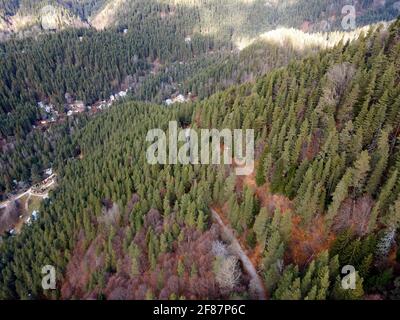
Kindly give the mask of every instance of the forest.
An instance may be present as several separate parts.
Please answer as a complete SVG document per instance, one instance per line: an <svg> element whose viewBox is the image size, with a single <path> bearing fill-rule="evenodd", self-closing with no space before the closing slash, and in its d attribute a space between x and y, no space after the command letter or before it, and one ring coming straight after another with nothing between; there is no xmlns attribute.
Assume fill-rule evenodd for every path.
<svg viewBox="0 0 400 320"><path fill-rule="evenodd" d="M288 42L284 46L258 41L242 51L236 49L235 37L252 36L280 25L300 27L303 21L317 21L339 11L340 7L321 0L305 3L298 1L292 5L271 3L270 6L279 6L272 11L256 0L251 6L240 2L214 1L201 5L195 1L162 2L152 1L140 1L128 2L123 11L127 16L116 14L116 23L101 32L91 29L69 29L56 33L50 33L22 39L18 37L0 44L0 57L4 63L0 63L0 144L23 143L43 116L36 104L40 101L54 104L61 115L67 112L67 98L81 100L87 105L106 99L112 94L122 89L131 88L131 94L135 99L159 103L177 93L189 94L198 99L203 99L218 91L226 89L231 85L253 81L273 68L285 65L293 58L305 57L314 50L301 51L294 49ZM10 181L26 178L22 182L32 182L32 176L25 173L33 168L26 166L22 173L10 169L6 163L23 158L16 147L4 149L0 167L5 168L0 180L0 194L10 190ZM369 1L359 3L365 22L358 21L359 25L394 17L396 13L390 0L385 3L385 11ZM57 1L58 4L77 12L84 19L88 19L105 6L105 1ZM0 1L0 10L7 15L14 15L20 11L28 13L51 1L4 1ZM242 19L237 19L238 12L250 15L265 15L266 19L250 19L261 23L261 27L254 23L246 27L241 24ZM215 28L220 29L217 33L211 33L204 25L210 28L216 23ZM371 13L371 19L365 21L366 13ZM41 165L33 171L46 169ZM279 15L275 14L278 9L282 11ZM44 148L38 147L36 153ZM188 35L191 41L186 42Z"/></svg>
<svg viewBox="0 0 400 320"><path fill-rule="evenodd" d="M156 4L147 2L137 6L135 12L126 24L99 32L91 29L66 30L55 34L47 34L21 40L12 40L0 44L0 55L4 61L0 66L0 141L12 147L3 147L3 154L0 159L0 166L3 170L0 180L0 192L2 197L13 189L13 181L31 183L37 181L38 173L46 169L45 165L54 161L27 161L33 158L26 155L27 147L19 145L31 145L34 128L44 115L37 106L38 102L53 104L62 116L67 110L67 95L71 99L82 100L86 106L107 98L112 94L122 89L130 88L133 98L143 101L161 103L178 92L201 99L235 84L253 81L273 68L285 65L293 58L301 58L317 50L317 48L300 51L292 47L290 43L282 46L260 40L242 51L235 50L229 36L219 41L213 36L203 35L198 26L201 17L197 11L190 10L183 6L172 7L166 4ZM47 145L35 143L36 158L46 157L42 151L47 149ZM160 14L170 11L170 16L165 17ZM190 34L190 43L184 40Z"/></svg>
<svg viewBox="0 0 400 320"><path fill-rule="evenodd" d="M156 60L163 64L167 64L172 61L180 61L204 54L211 50L217 50L225 46L209 37L194 34L189 45L184 40L191 29L187 22L174 19L160 19L150 6L144 20L140 13L133 16L127 33L123 32L124 28L117 30L113 29L101 32L83 29L66 31L55 34L43 35L38 39L12 40L0 45L0 55L4 62L0 66L0 136L5 137L18 134L22 136L30 131L32 125L39 116L36 105L40 101L46 101L55 104L61 113L66 103L65 94L67 93L88 105L106 98L124 86L129 87L140 81L148 73ZM189 12L179 12L190 22L192 18Z"/></svg>
<svg viewBox="0 0 400 320"><path fill-rule="evenodd" d="M261 275L268 299L280 300L371 299L400 299L400 255L398 230L400 222L400 71L400 18L388 28L382 27L364 34L358 41L337 44L334 48L289 61L248 83L232 86L203 100L168 107L135 101L122 103L89 119L57 147L64 162L58 166L59 186L42 205L40 219L17 236L7 234L0 245L0 299L255 299L255 285L242 270L221 236L220 226L211 218L214 211L232 229ZM197 131L203 128L256 129L256 169L254 174L242 177L234 175L234 165L149 165L146 160L146 133L155 127L167 131L170 120L176 120L183 128L189 126ZM54 265L57 271L57 291L42 291L42 265ZM356 268L356 289L347 291L341 285L342 267L350 264Z"/></svg>

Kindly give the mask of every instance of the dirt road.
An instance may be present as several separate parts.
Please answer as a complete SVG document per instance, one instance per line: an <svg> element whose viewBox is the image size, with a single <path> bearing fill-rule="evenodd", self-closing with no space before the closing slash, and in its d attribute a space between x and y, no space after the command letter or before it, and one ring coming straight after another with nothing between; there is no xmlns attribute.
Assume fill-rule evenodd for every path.
<svg viewBox="0 0 400 320"><path fill-rule="evenodd" d="M35 196L44 198L48 196L48 192L43 193L39 193L35 192L33 188L31 188L26 191L22 193L21 193L9 200L0 203L0 209L3 209L7 207L10 203L19 199L25 196L26 195L31 196ZM56 174L52 175L45 180L49 180L48 181L42 188L47 189L52 186L55 182L55 180Z"/></svg>
<svg viewBox="0 0 400 320"><path fill-rule="evenodd" d="M259 300L266 300L267 296L263 283L263 281L257 272L256 267L252 263L242 248L239 242L236 238L233 232L230 227L226 226L219 215L215 210L211 209L212 214L212 218L215 222L219 224L221 228L226 241L230 241L232 249L242 263L244 269L250 276L252 280L253 286L255 289Z"/></svg>

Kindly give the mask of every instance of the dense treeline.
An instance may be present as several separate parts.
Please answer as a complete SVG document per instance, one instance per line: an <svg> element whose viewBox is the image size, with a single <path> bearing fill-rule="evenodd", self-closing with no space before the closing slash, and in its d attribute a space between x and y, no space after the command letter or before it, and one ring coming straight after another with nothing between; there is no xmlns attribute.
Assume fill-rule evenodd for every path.
<svg viewBox="0 0 400 320"><path fill-rule="evenodd" d="M184 87L186 92L190 92L202 99L211 95L219 91L222 91L235 84L239 84L253 81L257 78L267 73L271 70L286 65L292 60L306 56L313 51L311 48L300 52L293 48L289 42L284 47L267 41L259 40L254 44L246 48L237 55L233 55L221 62L213 64L200 72L195 73L184 82Z"/></svg>
<svg viewBox="0 0 400 320"><path fill-rule="evenodd" d="M38 40L28 39L21 41L12 40L0 45L0 55L3 62L0 66L0 107L1 135L5 136L28 132L31 124L39 116L35 110L36 102L47 99L63 111L66 93L89 104L109 97L111 93L115 92L125 85L138 83L149 70L152 62L159 58L159 63L187 60L195 56L200 56L210 50L218 50L220 46L209 37L193 35L190 44L184 41L187 34L191 32L196 19L190 12L184 11L177 12L182 19L176 19L172 17L160 18L158 9L150 5L131 16L126 35L121 28L98 32L91 30L71 30L49 35L42 35Z"/></svg>
<svg viewBox="0 0 400 320"><path fill-rule="evenodd" d="M297 51L289 44L284 47L271 43L260 41L238 53L232 53L228 51L223 51L208 55L203 58L193 58L184 62L177 62L169 64L156 74L147 76L143 82L134 89L132 93L134 97L140 100L163 103L165 99L177 92L187 94L191 91L193 98L202 99L233 84L252 81L258 76L262 75L274 67L288 64L291 59L299 58L313 52L313 48L301 52ZM36 166L37 160L30 164L28 160L33 158L25 156L25 151L21 154L21 148L7 148L2 155L2 167L6 168L3 175L0 179L0 192L10 191L13 180L29 182L37 179L32 179L31 171L37 172ZM18 113L14 112L5 118L0 126L6 132L13 130L7 129L7 125L24 122L27 127L22 130L31 131L30 119L25 119L26 114L22 112ZM31 106L33 118L41 118L42 114L36 106ZM35 152L38 158L43 157L42 150L47 148L38 143ZM25 143L28 146L32 145L28 135ZM16 135L22 138L23 134L17 130ZM40 171L47 166L40 165ZM26 105L24 111L30 110ZM35 134L37 140L40 134ZM20 139L20 145L25 141ZM12 164L12 166L5 165L4 163ZM35 168L31 167L35 164Z"/></svg>
<svg viewBox="0 0 400 320"><path fill-rule="evenodd" d="M183 106L178 109L172 109L151 105L130 103L98 116L73 137L79 145L82 153L80 160L70 160L67 165L59 169L60 187L42 208L40 220L30 228L25 228L21 235L5 239L0 249L1 284L0 293L1 298L43 298L40 270L43 264L51 264L57 267L59 290L49 293L48 298L142 298L228 298L238 294L247 298L246 288L217 275L225 275L227 261L235 261L223 254L223 246L218 245L218 233L215 228L209 229L209 212L208 205L211 201L209 190L215 179L214 173L204 166L152 166L147 164L145 136L148 130L156 126L166 130L169 120L177 119L182 125L191 122L192 106ZM222 248L217 255L209 249L214 246Z"/></svg>
<svg viewBox="0 0 400 320"><path fill-rule="evenodd" d="M231 195L235 185L228 184L230 198L221 198L228 203L227 215L233 227L246 237L249 245L262 244L265 251L262 261L267 286L272 298L281 299L362 298L365 292L378 293L386 297L398 272L399 250L396 257L400 211L399 206L400 182L398 176L400 151L398 143L400 114L399 67L400 43L399 20L387 31L383 30L369 34L356 44L341 44L331 52L290 64L287 68L277 69L251 86L239 87L217 95L198 107L194 119L202 127L258 128L260 155L255 180L258 185L257 189L245 187L242 196ZM353 264L358 272L357 290L349 292L341 289L338 266ZM269 192L282 195L278 199L268 197ZM260 202L268 205L259 211ZM308 264L313 257L318 257L313 264Z"/></svg>
<svg viewBox="0 0 400 320"><path fill-rule="evenodd" d="M20 139L10 142L6 146L2 147L3 151L0 155L0 167L1 171L0 182L0 200L6 194L13 191L17 188L17 183L21 182L28 185L32 185L42 180L44 173L43 171L49 168L56 170L68 159L77 156L79 149L73 144L72 139L73 134L80 128L84 126L87 120L85 116L70 118L66 122L52 126L45 132L37 130L30 132L24 139Z"/></svg>
<svg viewBox="0 0 400 320"><path fill-rule="evenodd" d="M253 71L230 71L236 64L243 65L243 61L228 60L221 71L216 70L215 59L203 55L207 52L233 48L233 42L242 36L251 37L282 25L299 28L305 20L314 23L332 16L340 17L344 2L340 1L334 5L325 0L299 1L289 4L267 4L263 1L248 2L225 0L207 2L187 1L176 3L152 1L128 1L114 13L109 13L111 20L115 19L110 29L100 32L89 30L75 30L41 36L38 41L31 39L20 41L13 40L0 45L0 56L3 62L0 67L0 136L27 134L31 129L32 123L40 117L35 107L37 100L48 99L63 109L66 92L88 104L105 98L125 84L137 85L147 76L144 84L137 87L137 98L158 102L174 89L181 80L194 77L203 68L210 69L188 83L185 87L193 92L199 82L207 88L199 88L199 95L203 97L215 92L209 89L217 86L220 90L233 83L232 78L245 79L253 77ZM357 26L367 23L393 18L398 14L391 1L387 1L384 8L376 7L369 1L363 1L357 6L363 20L357 22ZM106 4L102 0L56 2L86 17ZM52 1L2 1L0 7L4 11L13 14L20 9L27 12ZM157 58L167 71L148 76ZM253 57L244 58L246 65L260 66ZM191 65L182 71L171 63L183 62ZM219 79L215 72L231 73L230 77ZM340 18L331 23L334 30L339 28ZM212 77L211 83L203 84L208 76ZM226 57L226 50L221 50L219 56ZM190 35L191 43L183 41ZM125 28L129 29L127 35L122 32Z"/></svg>
<svg viewBox="0 0 400 320"><path fill-rule="evenodd" d="M237 39L243 37L252 37L281 26L300 28L304 22L310 23L310 31L344 30L341 25L343 15L342 8L350 2L346 0L331 1L327 0L268 1L260 0L251 1L233 0L207 0L203 1L193 0L175 1L154 1L150 1L155 7L161 7L167 5L166 13L175 15L177 10L183 7L199 17L195 29L204 34L210 34L220 38ZM362 0L355 4L358 27L380 21L395 19L399 13L398 9L394 6L396 0L390 0L380 3L370 0ZM142 10L143 3L149 1L125 1L123 6L116 9L116 16L112 21L117 24L123 24L128 22L132 13Z"/></svg>
<svg viewBox="0 0 400 320"><path fill-rule="evenodd" d="M400 129L400 19L389 29L370 33L354 44L342 43L333 49L274 70L255 83L233 87L204 101L170 108L134 102L116 106L88 121L66 123L43 135L28 134L27 143L18 141L13 145L16 151L1 158L1 169L6 173L0 182L1 190L10 190L11 178L36 181L42 169L54 164L59 177L59 186L42 205L39 219L17 236L7 235L0 245L0 298L94 298L103 299L253 298L254 290L245 275L238 276L237 262L220 241L218 228L210 221L210 207L214 207L225 216L249 251L254 251L271 299L359 299L371 294L394 299L399 297L399 242L397 231L400 221L399 137ZM34 41L12 42L2 45L0 51L7 59L0 75L3 82L0 93L3 122L28 100L48 97L61 107L65 92L72 91L87 103L107 95L119 86L130 72L140 75L157 58L167 62L186 60L216 47L211 38L193 37L190 45L184 41L189 21L196 21L195 16L178 27L183 33L165 41L177 24L157 24L157 17L149 24L143 23L138 12L135 29L129 24L117 30L98 33L88 30L70 31ZM168 129L168 120L178 120L181 125L196 128L255 128L257 146L256 175L244 178L236 177L229 166L149 165L146 160L146 133L153 128ZM247 68L247 62L253 59L253 52L249 51L250 58L239 56L242 66L233 62L216 70L205 70L219 81L240 75L241 80L251 76L258 64ZM58 283L56 291L43 293L41 286L43 265L56 266ZM340 267L351 264L357 269L356 290L346 291L340 285ZM212 93L213 81L196 94L207 96ZM148 31L154 38L135 33L138 27ZM98 50L91 51L89 41L97 44ZM128 51L127 55L118 55L119 49ZM279 63L284 65L288 62L283 55ZM36 116L32 106L30 121ZM120 32L128 26L128 33Z"/></svg>
<svg viewBox="0 0 400 320"><path fill-rule="evenodd" d="M67 31L59 34L42 36L39 40L10 41L0 47L0 53L6 62L0 66L2 86L0 92L0 135L4 137L14 135L19 139L32 130L32 124L43 116L36 104L37 100L47 100L57 106L60 112L64 112L65 93L70 93L74 99L82 99L89 104L99 99L107 98L109 94L127 86L133 86L133 96L138 99L160 103L175 93L191 93L201 99L226 88L233 84L250 81L274 67L287 64L294 57L306 56L307 52L298 52L288 43L283 46L270 43L259 42L238 53L231 52L230 44L222 47L209 38L192 36L189 44L182 40L193 30L202 17L195 11L186 12L183 6L178 10L168 5L148 2L147 4L138 4L135 12L127 24L116 29L98 33L90 30ZM27 176L26 174L10 176L8 171L1 184L4 190L5 182ZM19 157L9 151L3 156L13 160ZM174 15L168 18L159 18L161 13ZM127 35L122 32L125 27L129 29ZM143 36L137 37L136 30L140 31ZM30 165L23 172L32 170ZM153 31L153 26L158 26L157 31ZM173 33L177 28L181 33Z"/></svg>

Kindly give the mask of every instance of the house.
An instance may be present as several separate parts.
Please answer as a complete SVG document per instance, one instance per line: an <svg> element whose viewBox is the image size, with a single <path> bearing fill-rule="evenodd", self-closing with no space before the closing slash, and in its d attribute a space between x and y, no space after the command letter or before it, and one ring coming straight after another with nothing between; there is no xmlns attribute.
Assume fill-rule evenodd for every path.
<svg viewBox="0 0 400 320"><path fill-rule="evenodd" d="M187 36L185 39L185 41L186 43L190 43L192 41L190 36Z"/></svg>
<svg viewBox="0 0 400 320"><path fill-rule="evenodd" d="M32 212L32 216L34 222L35 221L37 220L39 216L39 212L35 210L35 211Z"/></svg>
<svg viewBox="0 0 400 320"><path fill-rule="evenodd" d="M75 113L81 113L85 111L86 107L83 101L78 100L73 103L69 105L69 111L67 112L67 116L70 116Z"/></svg>
<svg viewBox="0 0 400 320"><path fill-rule="evenodd" d="M182 103L186 101L185 97L181 94L180 94L174 99L174 103Z"/></svg>
<svg viewBox="0 0 400 320"><path fill-rule="evenodd" d="M54 173L53 172L52 168L48 168L50 169L47 169L44 171L45 175L50 176Z"/></svg>
<svg viewBox="0 0 400 320"><path fill-rule="evenodd" d="M80 101L75 101L73 107L74 105L74 109L76 110L80 110L84 111L85 107L85 106L84 102L79 100Z"/></svg>
<svg viewBox="0 0 400 320"><path fill-rule="evenodd" d="M187 101L187 100L184 95L180 94L178 95L173 98L172 98L165 100L165 104L168 106L176 103L183 103Z"/></svg>
<svg viewBox="0 0 400 320"><path fill-rule="evenodd" d="M120 91L118 94L121 98L126 97L127 93L126 91Z"/></svg>

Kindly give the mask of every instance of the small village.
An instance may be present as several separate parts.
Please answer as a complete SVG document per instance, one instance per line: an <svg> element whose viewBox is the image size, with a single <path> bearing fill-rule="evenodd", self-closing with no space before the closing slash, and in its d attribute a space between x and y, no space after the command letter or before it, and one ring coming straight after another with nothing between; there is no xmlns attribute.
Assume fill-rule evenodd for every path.
<svg viewBox="0 0 400 320"><path fill-rule="evenodd" d="M86 112L93 114L106 109L112 106L113 104L126 97L128 94L129 89L119 91L115 94L110 95L109 99L105 100L98 101L92 105L88 106L81 100L73 100L70 94L68 93L65 94L65 98L67 102L65 106L65 113L61 113L57 110L53 104L48 104L43 101L39 101L37 104L44 114L41 120L35 124L34 128L39 129L47 129L51 124L63 122L66 118Z"/></svg>
<svg viewBox="0 0 400 320"><path fill-rule="evenodd" d="M91 115L96 114L96 113L107 109L117 102L127 97L130 89L122 90L117 93L110 95L109 99L105 100L100 100L91 105L87 106L82 100L73 100L70 94L66 93L65 98L67 102L65 106L65 113L60 113L53 104L40 101L37 104L39 109L43 111L43 116L41 120L36 122L34 126L35 129L39 129L46 130L51 124L63 122L66 118L87 112ZM189 92L186 96L177 92L167 99L164 102L167 107L177 103L182 103L194 101L196 97Z"/></svg>
<svg viewBox="0 0 400 320"><path fill-rule="evenodd" d="M168 106L178 103L183 103L187 102L194 101L195 97L193 96L191 92L188 92L190 93L186 96L185 96L182 94L177 93L173 95L169 98L165 100L165 104Z"/></svg>

